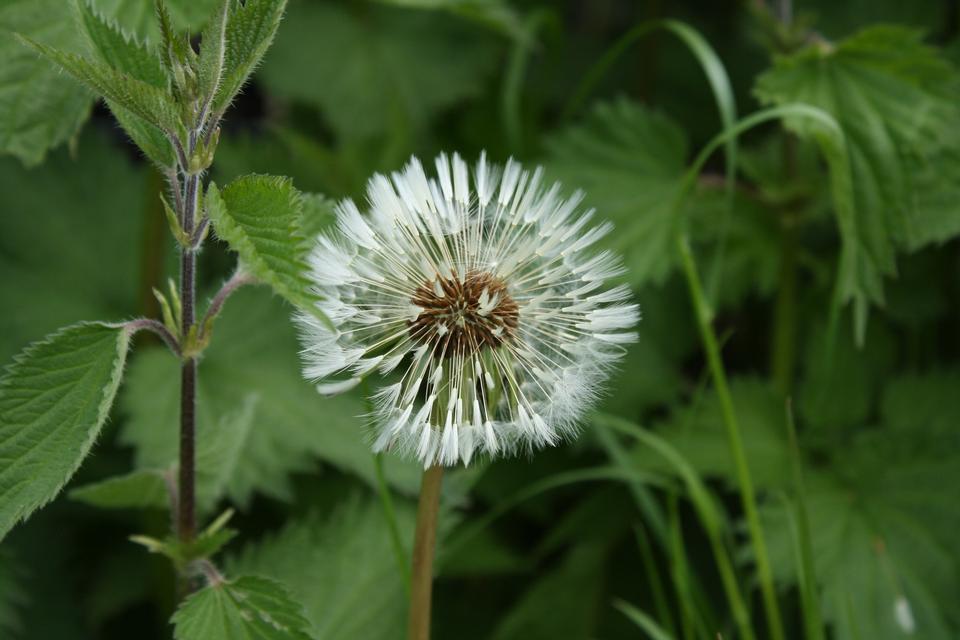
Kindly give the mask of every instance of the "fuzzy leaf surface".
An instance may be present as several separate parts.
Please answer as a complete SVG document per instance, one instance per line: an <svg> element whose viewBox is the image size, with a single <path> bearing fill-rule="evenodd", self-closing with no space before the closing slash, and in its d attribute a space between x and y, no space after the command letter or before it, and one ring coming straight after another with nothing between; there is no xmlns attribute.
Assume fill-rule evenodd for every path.
<svg viewBox="0 0 960 640"><path fill-rule="evenodd" d="M308 244L300 229L303 212L303 198L289 179L271 176L251 175L239 178L226 187L221 194L213 183L209 188L206 201L208 214L219 237L227 242L238 254L243 267L259 280L269 285L286 300L308 312L318 313L306 274L308 270L306 259Z"/></svg>
<svg viewBox="0 0 960 640"><path fill-rule="evenodd" d="M260 574L282 581L303 604L311 625L310 634L316 640L393 640L405 623L407 602L393 554L382 509L372 497L349 499L329 513L315 512L289 524L277 534L247 548L237 557L227 563L228 571ZM412 541L414 511L405 504L398 504L398 520L407 545Z"/></svg>
<svg viewBox="0 0 960 640"><path fill-rule="evenodd" d="M796 54L778 59L774 68L759 77L754 91L764 103L804 102L825 109L840 123L847 139L854 189L854 219L850 225L839 225L850 267L840 281L845 297L863 302L883 304L883 278L896 274L896 252L916 248L930 241L942 241L960 230L960 207L940 194L956 192L949 177L957 174L957 154L945 151L943 131L952 131L957 118L960 75L936 50L922 43L921 33L901 27L875 26L864 30L834 46L815 44ZM802 136L816 135L806 123L790 121L789 126ZM938 218L932 231L930 217Z"/></svg>
<svg viewBox="0 0 960 640"><path fill-rule="evenodd" d="M305 630L308 622L302 617L302 607L294 601L284 586L272 580L254 576L245 576L238 579L207 587L188 598L173 616L175 640L311 640Z"/></svg>
<svg viewBox="0 0 960 640"><path fill-rule="evenodd" d="M274 39L286 6L286 0L250 0L241 5L239 2L230 2L231 9L226 25L221 79L214 98L212 107L213 113L221 113L226 109L261 61Z"/></svg>
<svg viewBox="0 0 960 640"><path fill-rule="evenodd" d="M0 381L0 529L0 538L17 523L53 499L86 457L107 417L120 381L127 351L129 336L125 330L99 323L82 323L62 330L28 347L18 356Z"/></svg>
<svg viewBox="0 0 960 640"><path fill-rule="evenodd" d="M182 128L177 108L172 99L165 91L104 64L30 40L25 41L41 54L112 103L116 103L136 116L170 134L178 134Z"/></svg>
<svg viewBox="0 0 960 640"><path fill-rule="evenodd" d="M548 175L566 185L576 185L586 193L585 205L595 207L602 218L614 222L616 230L606 238L606 246L615 247L623 253L631 282L636 285L651 281L662 282L676 264L674 242L681 218L672 210L685 168L687 141L681 128L666 116L626 99L598 104L583 122L568 127L546 140Z"/></svg>

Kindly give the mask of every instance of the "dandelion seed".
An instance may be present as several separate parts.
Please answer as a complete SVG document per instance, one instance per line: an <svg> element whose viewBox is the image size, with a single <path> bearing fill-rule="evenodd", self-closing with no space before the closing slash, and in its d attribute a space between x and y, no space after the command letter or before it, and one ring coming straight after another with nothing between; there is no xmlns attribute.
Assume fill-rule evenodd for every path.
<svg viewBox="0 0 960 640"><path fill-rule="evenodd" d="M578 421L598 396L600 385L634 336L639 314L627 287L604 288L604 281L623 272L616 256L590 247L611 229L609 223L591 228L585 225L594 212L577 213L582 193L563 201L558 184L544 189L540 168L531 174L511 159L502 170L481 157L471 177L465 162L457 155L436 158L437 178L429 178L417 158L389 178L377 174L368 184L369 211L365 214L350 200L339 205L337 230L317 239L308 274L322 300L317 306L336 324L335 333L307 314L299 315L305 376L319 383L322 394L345 390L377 368L390 382L373 397L374 450L391 450L418 458L424 465L467 463L477 455L507 455L553 445L575 434Z"/></svg>

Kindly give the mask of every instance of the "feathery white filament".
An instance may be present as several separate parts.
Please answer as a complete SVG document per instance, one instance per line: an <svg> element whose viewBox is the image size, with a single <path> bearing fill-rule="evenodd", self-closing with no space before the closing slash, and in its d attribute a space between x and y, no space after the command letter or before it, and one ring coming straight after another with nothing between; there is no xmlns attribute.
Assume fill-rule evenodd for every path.
<svg viewBox="0 0 960 640"><path fill-rule="evenodd" d="M367 187L368 213L364 213L349 199L337 207L337 231L317 237L308 274L322 302L317 305L337 327L334 333L309 314L298 315L303 345L304 374L325 394L348 390L375 369L392 380L374 395L374 447L417 457L424 465L469 463L476 454L501 455L553 445L575 433L577 420L591 406L608 371L636 335L631 330L640 318L627 286L604 288L604 281L623 272L618 257L606 251L592 251L589 247L611 230L611 225L586 226L594 212L576 213L584 194L562 199L559 184L544 188L542 169L528 172L511 159L503 170L487 163L484 154L472 173L459 155L437 157L437 178L429 178L417 158L389 177L374 175Z"/></svg>

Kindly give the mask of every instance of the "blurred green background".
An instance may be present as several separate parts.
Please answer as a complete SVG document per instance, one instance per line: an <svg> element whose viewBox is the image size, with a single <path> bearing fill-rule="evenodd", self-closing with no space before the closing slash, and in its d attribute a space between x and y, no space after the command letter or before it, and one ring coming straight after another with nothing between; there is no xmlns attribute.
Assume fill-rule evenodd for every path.
<svg viewBox="0 0 960 640"><path fill-rule="evenodd" d="M582 102L573 101L589 71L635 24L667 17L687 22L711 44L730 77L741 116L769 102L808 101L831 112L844 129L851 157L862 264L856 280L870 306L862 345L856 345L852 305L843 305L832 343L828 326L842 243L830 190L830 172L812 136L771 122L741 138L734 194L724 191L724 155L713 155L684 214L711 301L761 507L788 636L804 637L792 465L803 467L819 604L831 638L959 638L960 336L960 77L955 67L960 4L954 0L636 1L291 0L277 41L227 118L212 175L219 185L250 172L290 175L299 189L336 198L361 197L368 176L444 150L540 164L618 226L610 242L624 253L644 321L599 410L653 430L677 449L704 480L724 513L722 535L762 638L763 620L726 439L672 241L678 220L669 207L689 161L722 127L712 91L696 58L677 38L658 30L630 45ZM579 440L528 458L477 464L451 474L446 485L434 607L435 639L646 638L613 603L623 600L653 617L673 637L737 637L708 540L672 468L653 452L588 421ZM224 571L269 575L287 584L303 604L318 640L402 638L407 605L375 488L375 466L364 436L361 394L322 400L301 377L289 307L261 287L230 299L200 369L200 463L220 483L204 505L207 518L232 505L240 535L223 554ZM77 320L117 320L160 313L151 292L177 270L160 202L161 176L141 159L103 106L15 42L9 32L32 30L65 49L79 46L64 0L2 0L0 9L0 203L0 355L6 363L28 343ZM0 547L0 637L27 640L169 638L175 579L166 561L127 541L132 533L165 534L168 515L152 501L142 511L99 509L68 491L10 534ZM139 335L111 421L70 488L175 458L177 362L147 335ZM388 458L385 472L409 534L420 472L415 465ZM143 38L156 38L149 0L98 0L97 6ZM655 474L657 482L580 481L532 494L571 471L610 466ZM229 273L235 258L212 242L200 257L200 288L208 297ZM181 24L199 28L214 2L170 2ZM54 98L54 115L18 111L18 102L41 91ZM790 449L786 426L787 397L798 421L799 451Z"/></svg>

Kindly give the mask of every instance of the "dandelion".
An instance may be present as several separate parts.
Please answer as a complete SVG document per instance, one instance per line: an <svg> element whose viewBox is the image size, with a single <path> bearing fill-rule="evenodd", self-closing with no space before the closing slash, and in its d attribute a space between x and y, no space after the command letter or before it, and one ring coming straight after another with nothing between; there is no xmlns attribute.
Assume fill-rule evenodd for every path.
<svg viewBox="0 0 960 640"><path fill-rule="evenodd" d="M600 386L635 334L631 331L640 316L626 285L604 286L623 271L618 256L593 246L613 228L609 223L590 226L595 211L580 212L583 193L562 198L559 184L546 185L540 167L531 173L512 160L502 169L487 163L483 154L472 172L458 154L436 158L436 177L429 177L415 157L401 172L373 177L367 187L368 211L364 214L351 199L337 206L337 230L318 236L308 272L321 300L317 305L336 327L334 332L306 313L298 316L303 345L304 374L325 394L347 390L375 372L387 380L373 397L374 450L392 450L420 460L425 466L467 464L479 453L494 457L552 446L575 433L578 420L598 397Z"/></svg>

